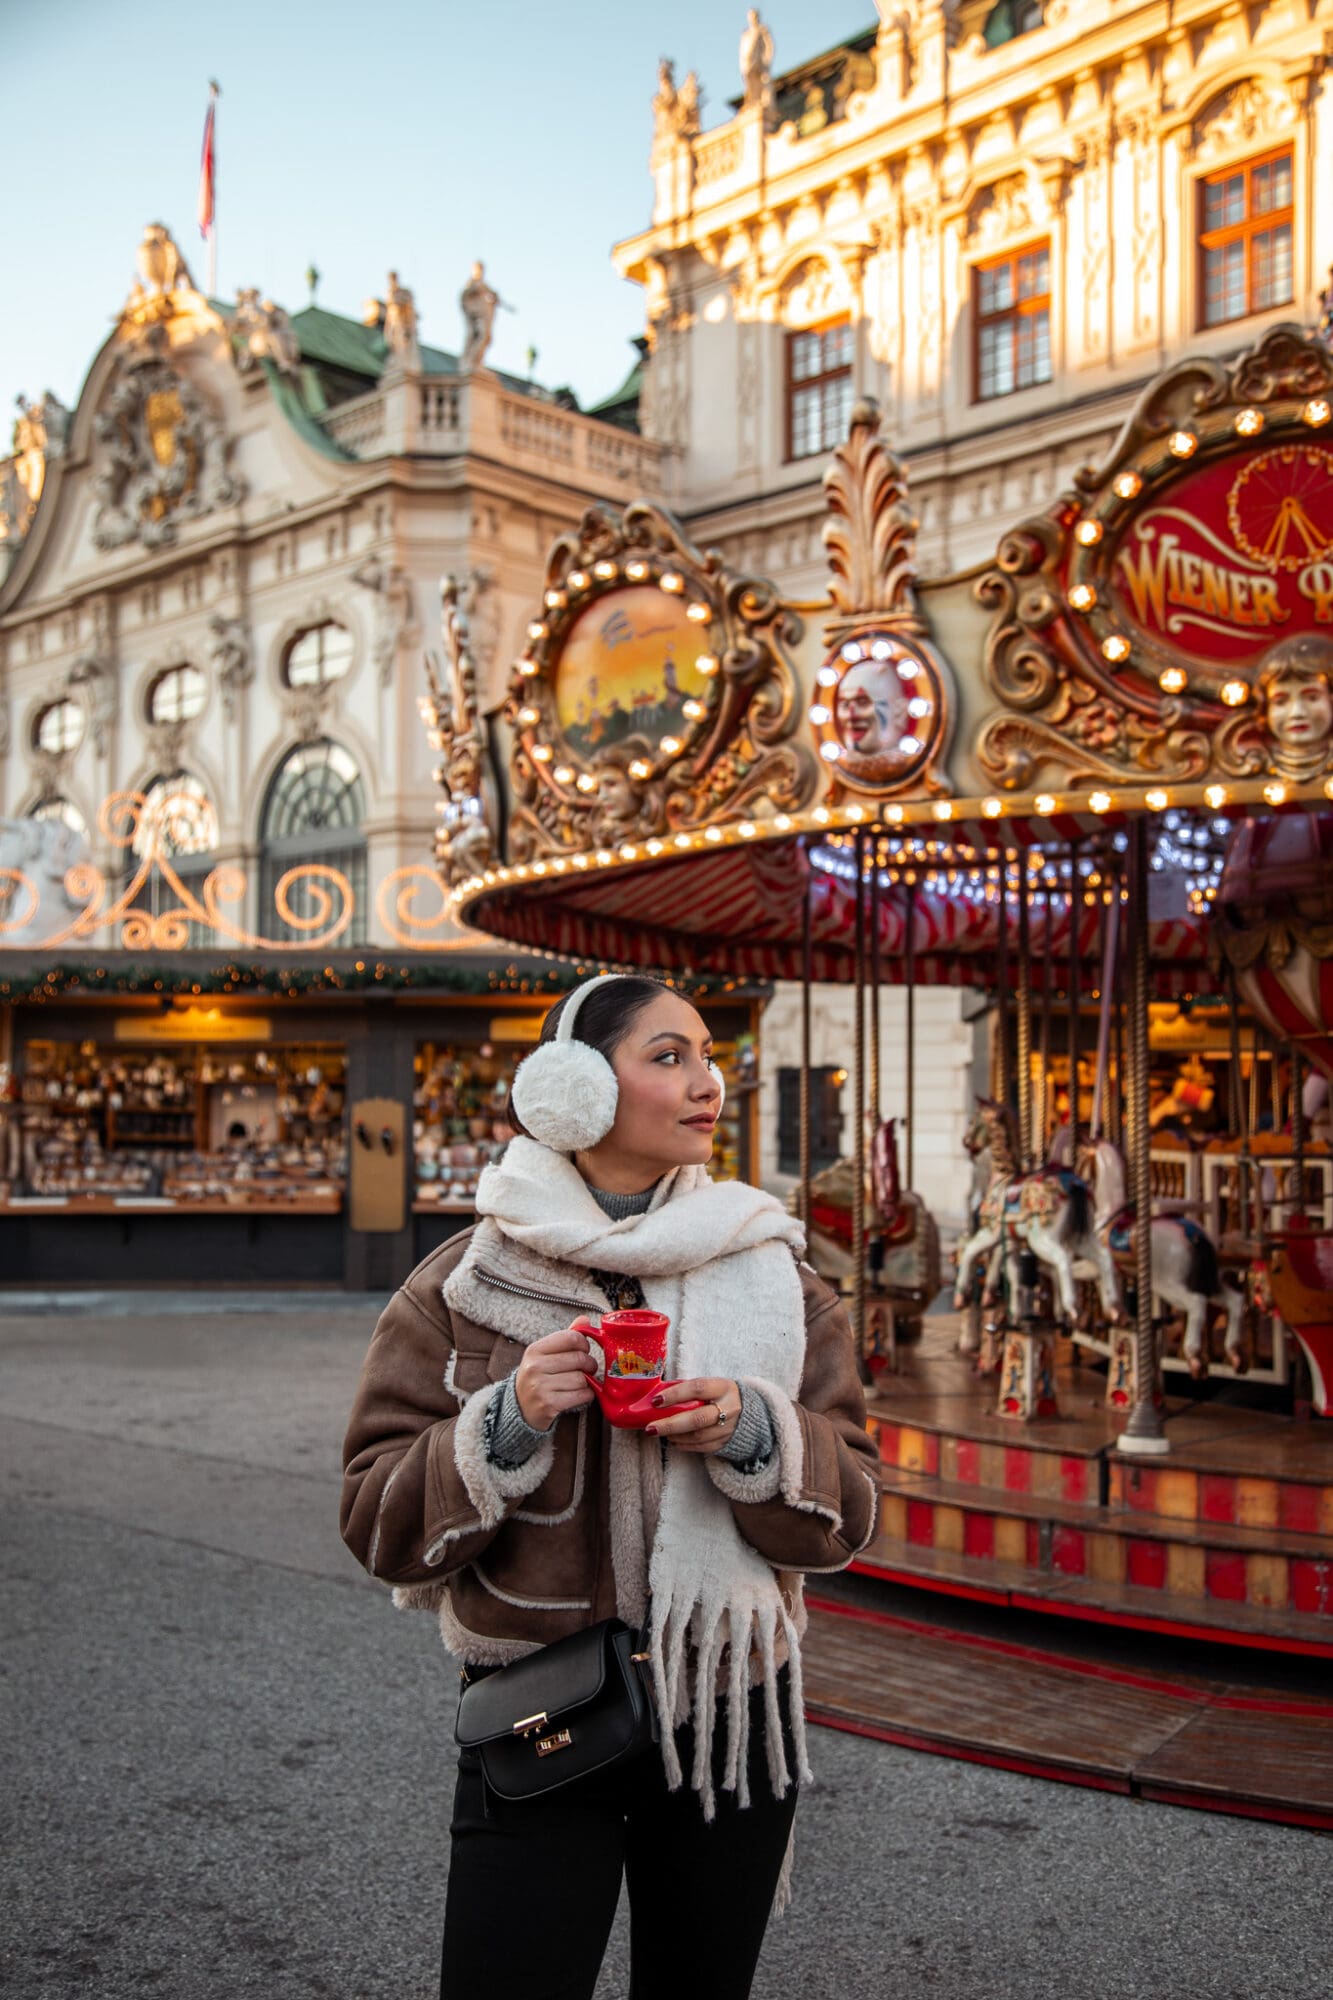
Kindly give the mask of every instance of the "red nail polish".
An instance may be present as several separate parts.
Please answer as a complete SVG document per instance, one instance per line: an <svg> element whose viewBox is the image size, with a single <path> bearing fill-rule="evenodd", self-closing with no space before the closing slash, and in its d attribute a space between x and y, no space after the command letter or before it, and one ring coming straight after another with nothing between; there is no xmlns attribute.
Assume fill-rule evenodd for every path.
<svg viewBox="0 0 1333 2000"><path fill-rule="evenodd" d="M659 1408L663 1406L664 1402L664 1397L660 1394L652 1397L650 1406L654 1408Z"/></svg>
<svg viewBox="0 0 1333 2000"><path fill-rule="evenodd" d="M657 1426L653 1424L649 1424L645 1426L645 1434L653 1435L657 1435Z"/></svg>

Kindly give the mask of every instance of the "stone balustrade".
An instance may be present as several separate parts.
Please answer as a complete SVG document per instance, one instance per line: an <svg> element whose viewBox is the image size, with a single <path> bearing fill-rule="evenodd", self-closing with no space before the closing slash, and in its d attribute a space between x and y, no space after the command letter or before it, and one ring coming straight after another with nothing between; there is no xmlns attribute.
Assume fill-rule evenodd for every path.
<svg viewBox="0 0 1333 2000"><path fill-rule="evenodd" d="M407 453L448 456L470 453L495 459L516 470L554 478L604 498L671 497L675 453L630 431L536 397L509 390L489 370L456 377L404 377L334 408L319 420L329 436L359 459Z"/></svg>

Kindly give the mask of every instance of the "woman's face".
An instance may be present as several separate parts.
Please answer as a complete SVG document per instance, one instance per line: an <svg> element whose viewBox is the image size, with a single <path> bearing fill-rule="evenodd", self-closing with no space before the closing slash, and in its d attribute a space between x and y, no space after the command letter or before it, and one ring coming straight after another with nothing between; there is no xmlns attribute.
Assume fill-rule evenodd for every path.
<svg viewBox="0 0 1333 2000"><path fill-rule="evenodd" d="M640 1011L611 1058L619 1086L616 1118L609 1136L577 1159L594 1186L627 1193L631 1181L644 1188L674 1166L706 1164L712 1153L714 1130L721 1105L721 1091L707 1064L712 1050L712 1036L694 1006L667 991Z"/></svg>

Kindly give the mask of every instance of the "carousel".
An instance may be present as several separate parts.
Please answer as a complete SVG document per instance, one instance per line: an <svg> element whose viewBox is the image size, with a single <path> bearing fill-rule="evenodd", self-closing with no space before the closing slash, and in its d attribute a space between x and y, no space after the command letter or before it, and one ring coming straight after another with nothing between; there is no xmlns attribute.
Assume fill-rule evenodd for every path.
<svg viewBox="0 0 1333 2000"><path fill-rule="evenodd" d="M864 401L826 472L828 597L797 605L764 579L735 574L652 503L596 509L555 545L502 718L479 717L456 634L453 683L434 682L422 707L444 791L437 855L457 919L512 945L590 965L651 968L676 980L800 981L803 1019L801 1204L815 1262L847 1295L882 1456L881 1530L856 1567L890 1584L1044 1615L1253 1651L1333 1658L1333 802L1333 358L1323 337L1286 325L1231 362L1192 358L1150 385L1103 463L1085 467L1045 511L1007 528L989 565L947 578L919 576L906 477ZM977 1190L951 1269L914 1182L915 1020L938 984L970 988L990 1018L990 1075L958 1162ZM852 1147L835 1169L810 1172L811 993L826 981L852 987ZM906 988L905 1120L885 1121L880 993ZM884 1672L870 1608L854 1620L861 1679ZM1308 1823L1333 1825L1333 1761L1323 1748L1325 1789ZM1169 1772L1139 1790L1174 1797L1184 1782Z"/></svg>

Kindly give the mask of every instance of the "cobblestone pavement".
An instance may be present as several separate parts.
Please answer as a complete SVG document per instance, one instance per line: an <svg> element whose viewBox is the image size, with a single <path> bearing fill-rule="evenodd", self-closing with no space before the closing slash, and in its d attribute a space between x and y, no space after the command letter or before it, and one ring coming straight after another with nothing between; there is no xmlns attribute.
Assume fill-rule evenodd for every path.
<svg viewBox="0 0 1333 2000"><path fill-rule="evenodd" d="M431 1999L436 1990L451 1781L453 1676L428 1619L398 1616L341 1547L337 1534L337 1446L377 1302L343 1297L0 1296L0 1560L4 1720L0 1735L0 1988L10 2000L163 1995L165 2000ZM1331 1992L1322 1905L1333 1846L1315 1834L1157 1807L816 1731L817 1784L800 1808L796 1906L770 1935L755 2000L869 2000L924 1990L948 2000L1282 2000ZM708 1939L691 1937L687 1910L667 1931L680 1941L682 1993L703 1995ZM622 1910L597 2000L624 2000L626 1953Z"/></svg>

